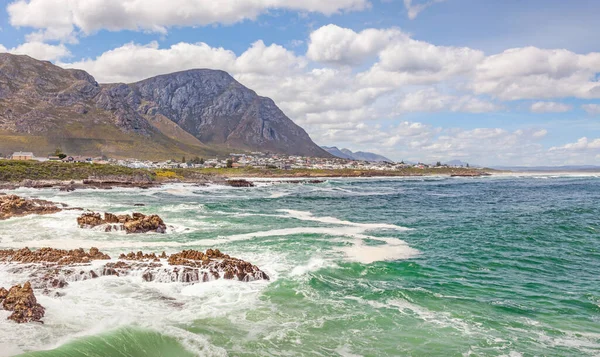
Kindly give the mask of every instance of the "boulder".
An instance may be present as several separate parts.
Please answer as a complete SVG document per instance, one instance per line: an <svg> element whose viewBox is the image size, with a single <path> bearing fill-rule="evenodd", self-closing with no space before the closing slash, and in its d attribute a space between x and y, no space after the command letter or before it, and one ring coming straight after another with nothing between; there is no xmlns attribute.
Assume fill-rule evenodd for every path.
<svg viewBox="0 0 600 357"><path fill-rule="evenodd" d="M60 212L62 209L52 202L38 199L28 199L20 197L16 195L4 195L0 197L0 220L34 214L50 214Z"/></svg>
<svg viewBox="0 0 600 357"><path fill-rule="evenodd" d="M105 213L103 218L99 213L88 212L83 214L77 218L78 225L82 228L93 228L93 227L105 225L105 231L108 232L115 230L124 230L128 233L144 233L149 232L166 233L166 225L158 215L146 215L139 213L134 213L131 215L117 215L110 213Z"/></svg>
<svg viewBox="0 0 600 357"><path fill-rule="evenodd" d="M3 309L14 312L7 318L18 323L23 323L35 321L40 322L45 313L45 309L38 303L33 292L30 282L26 282L23 286L19 285L12 286L7 292L4 288L0 288L0 300L2 300Z"/></svg>
<svg viewBox="0 0 600 357"><path fill-rule="evenodd" d="M229 180L225 181L225 184L232 187L255 187L254 183L250 181L242 179L237 179L235 180Z"/></svg>

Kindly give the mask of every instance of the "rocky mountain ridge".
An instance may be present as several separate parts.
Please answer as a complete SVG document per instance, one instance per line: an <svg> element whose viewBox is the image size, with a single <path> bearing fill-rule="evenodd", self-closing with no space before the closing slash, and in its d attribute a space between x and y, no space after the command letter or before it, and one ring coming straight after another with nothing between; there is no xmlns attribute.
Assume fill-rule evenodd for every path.
<svg viewBox="0 0 600 357"><path fill-rule="evenodd" d="M306 132L287 118L271 99L259 96L253 91L243 86L226 72L206 69L192 70L153 77L133 84L100 84L85 71L61 68L45 61L39 61L27 56L0 54L0 134L4 151L40 151L39 155L46 155L57 147L79 154L100 156L154 158L171 158L180 155L217 155L236 150L263 151L310 156L330 156L327 152L314 144Z"/></svg>
<svg viewBox="0 0 600 357"><path fill-rule="evenodd" d="M332 147L322 146L322 148L334 156L340 158L344 159L361 161L376 162L393 162L393 161L381 155L369 152L365 152L361 151L353 152L348 149L340 149L336 147Z"/></svg>

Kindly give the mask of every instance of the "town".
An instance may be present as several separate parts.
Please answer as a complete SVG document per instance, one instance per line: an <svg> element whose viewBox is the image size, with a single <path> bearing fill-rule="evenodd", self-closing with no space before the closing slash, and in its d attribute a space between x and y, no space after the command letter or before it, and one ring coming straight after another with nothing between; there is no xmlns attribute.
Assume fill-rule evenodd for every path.
<svg viewBox="0 0 600 357"><path fill-rule="evenodd" d="M208 168L244 168L275 169L286 170L301 169L338 170L347 169L360 170L393 171L409 168L425 169L434 168L450 168L469 167L469 164L461 165L449 165L438 162L434 164L395 162L375 162L351 160L340 158L326 158L295 156L260 152L244 153L231 153L228 158L217 158L205 159L200 157L175 159L163 161L145 161L132 158L126 159L109 158L105 156L99 157L71 156L57 150L54 154L43 157L36 156L31 152L16 152L5 158L12 160L59 161L70 163L110 164L141 169Z"/></svg>

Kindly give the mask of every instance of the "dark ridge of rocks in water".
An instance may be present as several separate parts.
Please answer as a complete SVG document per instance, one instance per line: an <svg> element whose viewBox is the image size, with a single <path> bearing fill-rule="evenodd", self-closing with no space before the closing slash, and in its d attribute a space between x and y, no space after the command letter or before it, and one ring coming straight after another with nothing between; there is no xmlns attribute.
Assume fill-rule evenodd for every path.
<svg viewBox="0 0 600 357"><path fill-rule="evenodd" d="M37 322L43 323L41 320L45 313L45 309L38 303L33 292L30 282L26 282L23 286L19 285L15 285L8 290L4 288L0 288L0 301L5 310L14 312L7 318L18 323Z"/></svg>
<svg viewBox="0 0 600 357"><path fill-rule="evenodd" d="M143 207L146 205L141 203L140 203L136 203L135 202L134 207Z"/></svg>
<svg viewBox="0 0 600 357"><path fill-rule="evenodd" d="M203 268L205 271L202 276L203 281L207 281L211 277L207 274L211 274L217 278L215 273L223 272L222 278L231 280L236 279L241 281L264 280L269 280L268 275L262 271L256 266L248 262L230 256L221 252L217 249L208 249L205 253L193 250L185 250L179 253L171 255L168 259L169 265L186 266L196 268Z"/></svg>
<svg viewBox="0 0 600 357"><path fill-rule="evenodd" d="M235 187L255 187L255 184L252 182L247 180L241 179L237 179L235 180L230 180L224 181L224 184L228 186Z"/></svg>
<svg viewBox="0 0 600 357"><path fill-rule="evenodd" d="M38 199L29 199L20 197L16 195L2 195L0 198L0 220L8 219L14 217L20 217L35 214L43 215L56 213L62 210L57 204L49 201Z"/></svg>
<svg viewBox="0 0 600 357"><path fill-rule="evenodd" d="M110 213L105 213L103 218L99 213L89 212L83 214L77 218L77 222L80 228L93 228L99 226L104 226L106 232L114 231L126 231L126 233L144 233L148 232L165 233L167 227L161 218L157 215L146 215L139 213L134 213L131 215L117 215Z"/></svg>
<svg viewBox="0 0 600 357"><path fill-rule="evenodd" d="M33 251L28 248L24 248L17 250L10 249L8 250L0 250L0 262L5 262L10 263L14 262L23 263L54 263L58 265L68 265L85 263L89 263L94 260L110 260L111 257L101 252L96 248L92 247L87 253L81 248L73 250L64 250L49 248L43 248Z"/></svg>
<svg viewBox="0 0 600 357"><path fill-rule="evenodd" d="M119 259L125 260L140 261L149 260L156 261L160 261L160 259L166 259L168 258L165 252L163 250L162 254L157 256L155 253L144 254L143 252L139 251L136 253L131 252L127 254L120 254Z"/></svg>
<svg viewBox="0 0 600 357"><path fill-rule="evenodd" d="M93 260L109 260L109 256L101 252L96 248L92 248L87 254L82 248L70 251L45 248L34 251L25 248L18 250L8 250L0 251L0 262L11 263L7 272L21 275L27 273L34 288L42 290L44 294L49 294L57 289L61 289L74 282L98 278L104 276L122 277L127 276L137 276L147 282L151 281L165 283L177 282L186 283L197 283L223 279L245 282L260 280L270 280L269 276L255 265L240 259L232 257L219 251L210 249L205 252L191 250L187 250L168 256L164 251L159 256L155 253L132 252L120 255L119 260L107 262L103 265L97 263L91 264ZM55 292L56 296L61 296L60 292Z"/></svg>

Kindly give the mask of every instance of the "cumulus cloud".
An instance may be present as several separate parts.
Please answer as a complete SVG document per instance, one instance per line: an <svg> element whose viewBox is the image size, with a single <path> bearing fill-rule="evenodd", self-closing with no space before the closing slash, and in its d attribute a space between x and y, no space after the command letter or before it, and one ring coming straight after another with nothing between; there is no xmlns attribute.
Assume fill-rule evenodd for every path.
<svg viewBox="0 0 600 357"><path fill-rule="evenodd" d="M571 111L573 106L562 103L554 102L536 102L531 105L530 111L536 113L561 113Z"/></svg>
<svg viewBox="0 0 600 357"><path fill-rule="evenodd" d="M476 93L490 94L505 100L512 100L538 98L561 98L565 97L594 98L600 97L600 83L595 76L600 70L600 53L592 53L585 55L577 54L567 50L548 50L530 47L507 50L499 54L487 57L477 66L473 83L473 88Z"/></svg>
<svg viewBox="0 0 600 357"><path fill-rule="evenodd" d="M478 113L496 111L500 109L500 106L488 101L469 95L464 95L460 96L454 95L442 94L435 90L430 88L406 94L399 102L397 108L400 113L409 112L437 112L442 111Z"/></svg>
<svg viewBox="0 0 600 357"><path fill-rule="evenodd" d="M8 52L14 54L24 55L28 55L37 59L43 60L47 60L52 61L71 56L70 51L62 44L56 45L52 45L39 42L27 42L13 48L8 49L1 45L0 46L0 52Z"/></svg>
<svg viewBox="0 0 600 357"><path fill-rule="evenodd" d="M588 114L595 115L600 115L600 104L585 104L581 106Z"/></svg>
<svg viewBox="0 0 600 357"><path fill-rule="evenodd" d="M409 19L414 20L422 11L436 3L440 3L446 0L433 0L427 1L423 3L416 3L412 1L414 0L404 0L404 5L407 11L407 12Z"/></svg>
<svg viewBox="0 0 600 357"><path fill-rule="evenodd" d="M16 27L30 27L41 30L34 35L39 39L69 39L78 31L88 34L104 29L112 31L127 30L165 33L170 26L202 26L212 24L231 24L247 20L254 20L260 15L272 10L286 10L321 13L329 15L343 11L363 10L370 6L370 2L366 0L248 0L244 1L234 0L143 0L15 0L7 6L10 24Z"/></svg>
<svg viewBox="0 0 600 357"><path fill-rule="evenodd" d="M406 40L407 36L398 29L367 29L359 33L349 29L330 24L322 27L311 33L307 56L310 60L326 63L349 65L357 65L361 64L366 60L374 57L381 51L393 42Z"/></svg>
<svg viewBox="0 0 600 357"><path fill-rule="evenodd" d="M600 151L600 138L594 139L589 139L586 137L581 137L577 142L573 143L569 143L562 146L557 147L553 147L549 150L554 151L564 150L567 151L586 151L590 150L596 151Z"/></svg>

